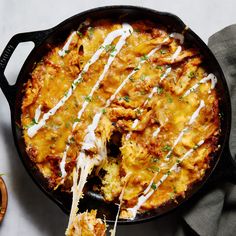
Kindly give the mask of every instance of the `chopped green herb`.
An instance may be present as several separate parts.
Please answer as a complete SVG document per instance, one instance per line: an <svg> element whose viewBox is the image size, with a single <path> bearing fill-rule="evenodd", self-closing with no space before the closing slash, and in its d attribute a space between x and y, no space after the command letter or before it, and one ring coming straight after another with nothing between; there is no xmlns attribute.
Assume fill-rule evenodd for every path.
<svg viewBox="0 0 236 236"><path fill-rule="evenodd" d="M69 128L70 126L69 122L66 122L65 125L66 128Z"/></svg>
<svg viewBox="0 0 236 236"><path fill-rule="evenodd" d="M193 148L193 150L196 150L199 146L197 143Z"/></svg>
<svg viewBox="0 0 236 236"><path fill-rule="evenodd" d="M160 160L157 158L153 158L152 161L154 163L158 162Z"/></svg>
<svg viewBox="0 0 236 236"><path fill-rule="evenodd" d="M143 73L140 77L140 80L144 81L146 77L145 73L144 75Z"/></svg>
<svg viewBox="0 0 236 236"><path fill-rule="evenodd" d="M146 169L149 171L154 172L159 172L160 170L158 167L152 166Z"/></svg>
<svg viewBox="0 0 236 236"><path fill-rule="evenodd" d="M132 77L131 77L128 79L132 82L134 82L134 78Z"/></svg>
<svg viewBox="0 0 236 236"><path fill-rule="evenodd" d="M146 91L140 91L141 96L142 95L145 95L146 93Z"/></svg>
<svg viewBox="0 0 236 236"><path fill-rule="evenodd" d="M123 97L123 101L124 99L127 103L128 102L130 101L130 97L127 95Z"/></svg>
<svg viewBox="0 0 236 236"><path fill-rule="evenodd" d="M154 68L161 70L163 70L163 67L159 65L158 65Z"/></svg>
<svg viewBox="0 0 236 236"><path fill-rule="evenodd" d="M67 55L70 51L71 50L65 50L65 52Z"/></svg>
<svg viewBox="0 0 236 236"><path fill-rule="evenodd" d="M156 184L152 183L151 188L154 190L156 190L157 187Z"/></svg>
<svg viewBox="0 0 236 236"><path fill-rule="evenodd" d="M68 96L68 92L65 92L64 96L67 97Z"/></svg>
<svg viewBox="0 0 236 236"><path fill-rule="evenodd" d="M129 28L129 33L132 34L132 32Z"/></svg>
<svg viewBox="0 0 236 236"><path fill-rule="evenodd" d="M106 109L103 108L102 111L103 115L104 114L106 113Z"/></svg>
<svg viewBox="0 0 236 236"><path fill-rule="evenodd" d="M178 159L176 161L177 164L180 164L181 161Z"/></svg>
<svg viewBox="0 0 236 236"><path fill-rule="evenodd" d="M82 37L84 35L79 31L76 32L79 37Z"/></svg>
<svg viewBox="0 0 236 236"><path fill-rule="evenodd" d="M194 78L195 76L195 72L191 71L188 75L188 78Z"/></svg>
<svg viewBox="0 0 236 236"><path fill-rule="evenodd" d="M166 175L168 175L168 177L171 173L170 169L169 171L167 171Z"/></svg>
<svg viewBox="0 0 236 236"><path fill-rule="evenodd" d="M159 95L163 93L163 88L159 87L157 87L157 94L159 94Z"/></svg>
<svg viewBox="0 0 236 236"><path fill-rule="evenodd" d="M135 112L136 112L137 115L140 115L142 113L140 109L138 107Z"/></svg>
<svg viewBox="0 0 236 236"><path fill-rule="evenodd" d="M135 67L134 70L134 71L138 71L140 68L139 67Z"/></svg>
<svg viewBox="0 0 236 236"><path fill-rule="evenodd" d="M173 200L175 199L175 195L172 191L172 193L170 193L170 199Z"/></svg>
<svg viewBox="0 0 236 236"><path fill-rule="evenodd" d="M167 99L168 103L172 103L173 102L173 98L170 96L169 95Z"/></svg>
<svg viewBox="0 0 236 236"><path fill-rule="evenodd" d="M177 191L177 190L175 186L173 186L173 191L176 195Z"/></svg>
<svg viewBox="0 0 236 236"><path fill-rule="evenodd" d="M92 101L90 100L92 100L90 96L86 96L85 99L85 101L90 102Z"/></svg>
<svg viewBox="0 0 236 236"><path fill-rule="evenodd" d="M166 50L160 50L160 54L166 54Z"/></svg>
<svg viewBox="0 0 236 236"><path fill-rule="evenodd" d="M148 56L144 54L144 55L140 57L141 61L145 61L148 60Z"/></svg>
<svg viewBox="0 0 236 236"><path fill-rule="evenodd" d="M162 151L170 151L171 150L171 146L169 145L165 145L162 149Z"/></svg>
<svg viewBox="0 0 236 236"><path fill-rule="evenodd" d="M107 51L105 52L109 52L112 53L116 51L116 49L114 45L109 44L104 47L104 49Z"/></svg>
<svg viewBox="0 0 236 236"><path fill-rule="evenodd" d="M30 124L25 126L24 128L29 128L34 125L37 124L38 124L35 119L36 118L33 118Z"/></svg>
<svg viewBox="0 0 236 236"><path fill-rule="evenodd" d="M171 158L172 154L173 153L169 153L166 157L167 158Z"/></svg>
<svg viewBox="0 0 236 236"><path fill-rule="evenodd" d="M74 137L71 137L70 140L70 142L75 142L75 141Z"/></svg>
<svg viewBox="0 0 236 236"><path fill-rule="evenodd" d="M62 175L61 171L60 173L59 171L58 176L61 177Z"/></svg>
<svg viewBox="0 0 236 236"><path fill-rule="evenodd" d="M75 117L74 122L80 122L82 120L78 118L76 118Z"/></svg>

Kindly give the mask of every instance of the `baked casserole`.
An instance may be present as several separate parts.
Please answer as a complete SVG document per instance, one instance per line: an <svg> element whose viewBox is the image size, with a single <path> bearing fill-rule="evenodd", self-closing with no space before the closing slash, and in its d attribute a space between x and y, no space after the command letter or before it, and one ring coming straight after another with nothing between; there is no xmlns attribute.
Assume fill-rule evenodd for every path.
<svg viewBox="0 0 236 236"><path fill-rule="evenodd" d="M171 32L167 27L148 21L116 22L107 19L94 22L86 19L78 28L70 33L64 43L57 45L50 45L49 52L36 64L29 79L25 85L25 93L22 105L22 126L28 155L46 179L50 188L73 193L70 226L77 215L79 199L83 197L83 189L90 177L97 177L99 184L93 186L93 190L101 194L105 201L119 203L119 217L125 219L134 219L137 213L160 207L170 201L177 202L178 197L184 197L187 190L195 183L202 179L210 164L212 154L217 150L220 125L218 97L215 87L218 79L207 68L207 63L198 48L185 42L184 33Z"/></svg>

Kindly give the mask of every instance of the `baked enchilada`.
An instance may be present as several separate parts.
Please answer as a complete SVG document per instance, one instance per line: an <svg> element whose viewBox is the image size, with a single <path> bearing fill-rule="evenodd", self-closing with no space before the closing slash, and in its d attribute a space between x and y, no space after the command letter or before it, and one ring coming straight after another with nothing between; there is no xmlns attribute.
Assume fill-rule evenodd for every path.
<svg viewBox="0 0 236 236"><path fill-rule="evenodd" d="M25 93L22 105L22 126L28 155L46 179L50 188L74 193L69 225L70 229L78 210L79 199L83 197L83 189L90 177L96 177L100 183L94 186L93 190L100 193L106 201L119 203L119 217L132 220L138 213L159 207L170 201L176 201L179 196L183 197L190 186L201 180L209 166L212 154L217 150L220 127L218 97L215 87L218 79L207 69L207 63L198 48L185 42L184 33L170 32L168 28L149 21L115 22L108 20L92 21L86 20L76 30L71 32L63 44L51 45L48 53L36 64L29 79L25 85Z"/></svg>

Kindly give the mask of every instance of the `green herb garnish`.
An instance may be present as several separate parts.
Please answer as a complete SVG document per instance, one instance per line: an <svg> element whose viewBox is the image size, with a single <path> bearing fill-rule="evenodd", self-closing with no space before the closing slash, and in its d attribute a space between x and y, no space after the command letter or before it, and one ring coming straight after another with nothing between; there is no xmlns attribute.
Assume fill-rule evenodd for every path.
<svg viewBox="0 0 236 236"><path fill-rule="evenodd" d="M173 98L170 96L169 95L167 99L168 103L172 103L173 102Z"/></svg>
<svg viewBox="0 0 236 236"><path fill-rule="evenodd" d="M144 81L146 77L145 73L144 75L143 73L140 78L140 80Z"/></svg>
<svg viewBox="0 0 236 236"><path fill-rule="evenodd" d="M160 50L160 54L166 54L166 50Z"/></svg>
<svg viewBox="0 0 236 236"><path fill-rule="evenodd" d="M188 74L188 78L194 78L195 77L195 73L192 71Z"/></svg>
<svg viewBox="0 0 236 236"><path fill-rule="evenodd" d="M159 95L163 93L163 88L159 87L157 87L157 94L159 94Z"/></svg>
<svg viewBox="0 0 236 236"><path fill-rule="evenodd" d="M102 114L105 114L106 113L106 109L103 108L102 110Z"/></svg>
<svg viewBox="0 0 236 236"><path fill-rule="evenodd" d="M123 101L124 99L127 103L128 102L130 101L130 97L127 95L123 97Z"/></svg>
<svg viewBox="0 0 236 236"><path fill-rule="evenodd" d="M93 101L92 100L90 96L86 96L85 99L85 101L89 102Z"/></svg>
<svg viewBox="0 0 236 236"><path fill-rule="evenodd" d="M131 77L128 79L132 82L134 82L134 78L132 77Z"/></svg>
<svg viewBox="0 0 236 236"><path fill-rule="evenodd" d="M162 149L162 151L170 151L171 150L171 146L169 145L165 145Z"/></svg>
<svg viewBox="0 0 236 236"><path fill-rule="evenodd" d="M79 37L82 37L84 35L79 31L76 32Z"/></svg>
<svg viewBox="0 0 236 236"><path fill-rule="evenodd" d="M159 172L160 170L158 167L152 166L146 169L149 171L154 172Z"/></svg>
<svg viewBox="0 0 236 236"><path fill-rule="evenodd" d="M145 61L148 60L148 57L145 53L144 55L140 57L141 61Z"/></svg>
<svg viewBox="0 0 236 236"><path fill-rule="evenodd" d="M82 120L78 118L76 118L75 117L74 122L80 122Z"/></svg>
<svg viewBox="0 0 236 236"><path fill-rule="evenodd" d="M163 70L163 67L159 65L158 65L154 68L161 70Z"/></svg>
<svg viewBox="0 0 236 236"><path fill-rule="evenodd" d="M156 184L152 183L151 188L154 190L158 189L157 188Z"/></svg>

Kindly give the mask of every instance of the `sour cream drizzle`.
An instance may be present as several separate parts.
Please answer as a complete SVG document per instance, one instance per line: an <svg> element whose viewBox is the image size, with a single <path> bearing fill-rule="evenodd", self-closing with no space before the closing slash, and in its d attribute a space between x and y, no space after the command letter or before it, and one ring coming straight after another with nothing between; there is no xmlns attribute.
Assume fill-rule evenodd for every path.
<svg viewBox="0 0 236 236"><path fill-rule="evenodd" d="M132 28L129 24L125 23L124 22L121 29L115 30L108 34L103 43L90 59L82 71L79 75L73 82L70 88L67 92L64 97L62 97L58 103L51 109L46 113L43 116L39 123L34 125L29 128L27 132L29 137L33 137L38 131L40 129L44 126L46 122L51 116L55 114L58 109L65 104L65 103L70 97L77 86L82 80L82 75L87 72L90 66L97 61L104 50L105 46L111 44L114 40L116 38L120 36L122 37L120 39L116 46L116 50L114 50L114 52L109 58L107 63L104 68L103 72L100 77L96 84L91 92L93 94L96 89L97 89L97 85L101 82L114 58L125 43L125 39L131 34L133 29ZM82 114L89 102L85 101L80 112L82 116Z"/></svg>
<svg viewBox="0 0 236 236"><path fill-rule="evenodd" d="M173 145L171 149L167 154L165 157L165 160L169 160L168 159L173 151L173 150L175 147L181 140L185 132L188 131L189 127L185 127L179 134L176 140L175 140ZM188 121L188 126L192 124L197 118L199 115L200 111L205 105L204 101L202 100L201 99L199 107L197 108L190 118L189 123Z"/></svg>
<svg viewBox="0 0 236 236"><path fill-rule="evenodd" d="M160 82L161 81L166 78L171 71L173 69L170 67L168 67L165 72L160 78Z"/></svg>
<svg viewBox="0 0 236 236"><path fill-rule="evenodd" d="M66 55L66 54L69 49L69 47L73 39L74 35L76 35L76 31L75 31L73 32L72 32L70 36L63 47L63 48L58 51L59 56L61 56L62 57Z"/></svg>
<svg viewBox="0 0 236 236"><path fill-rule="evenodd" d="M184 36L183 35L179 33L174 32L170 34L170 37L174 38L180 41L180 44L183 44L184 42Z"/></svg>
<svg viewBox="0 0 236 236"><path fill-rule="evenodd" d="M182 47L180 46L179 45L171 58L171 62L174 62L182 50Z"/></svg>
<svg viewBox="0 0 236 236"><path fill-rule="evenodd" d="M136 216L137 212L140 208L152 195L159 187L168 177L171 172L171 171L175 171L178 167L178 164L185 160L188 157L193 153L195 149L193 148L189 150L179 159L178 163L175 163L166 174L164 174L161 178L155 185L155 190L153 189L150 190L150 185L145 189L143 195L139 196L137 204L133 207L126 210L130 213L131 213L132 216L130 218L132 221ZM199 148L204 142L204 140L202 140L198 142L197 145ZM153 180L151 180L151 185L153 184Z"/></svg>
<svg viewBox="0 0 236 236"><path fill-rule="evenodd" d="M35 112L35 116L34 119L36 123L37 123L40 117L41 113L41 105L39 105Z"/></svg>
<svg viewBox="0 0 236 236"><path fill-rule="evenodd" d="M208 92L209 94L213 88L214 89L217 83L217 79L215 75L211 73L206 77L205 77L196 84L194 85L184 93L183 97L184 97L188 96L191 92L195 91L199 86L201 84L203 84L209 81L210 79L211 81L211 87Z"/></svg>
<svg viewBox="0 0 236 236"><path fill-rule="evenodd" d="M99 50L103 50L105 46L110 44L114 39L120 36L122 36L121 37L115 47L114 52L110 55L101 75L99 77L95 84L91 90L88 96L91 99L94 93L97 89L98 89L101 82L104 78L110 67L110 66L117 55L124 45L126 41L126 38L130 36L133 31L133 28L128 24L124 23L121 29L113 31L114 32L109 33ZM65 149L63 153L62 159L60 163L60 167L62 175L63 179L66 175L65 167L67 154L68 151L70 146L70 141L72 136L70 135L68 138L68 142ZM82 107L79 111L77 115L77 119L80 120L85 110L89 103L88 101L84 101L82 105ZM99 122L99 121L102 114L103 113L95 115L95 121L93 121L92 126L92 128L91 125L87 129L93 130L93 126L97 126L96 122ZM79 122L80 121L75 121L72 127L72 132L76 127ZM91 142L94 138L92 135L91 137L87 137L87 139L88 143L92 143ZM90 59L95 62L99 57L97 55L96 60L95 60ZM88 132L92 134L92 131ZM87 145L86 148L88 148Z"/></svg>

